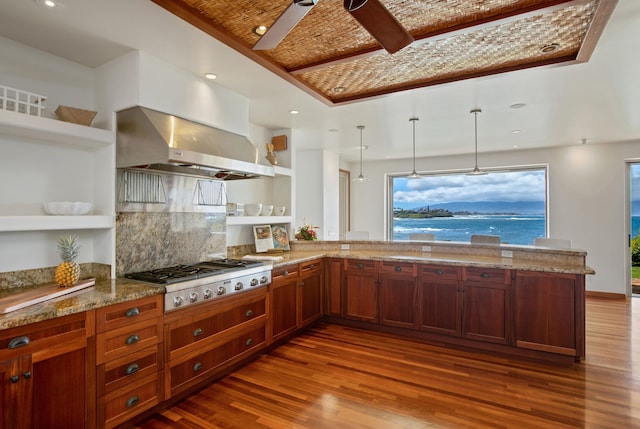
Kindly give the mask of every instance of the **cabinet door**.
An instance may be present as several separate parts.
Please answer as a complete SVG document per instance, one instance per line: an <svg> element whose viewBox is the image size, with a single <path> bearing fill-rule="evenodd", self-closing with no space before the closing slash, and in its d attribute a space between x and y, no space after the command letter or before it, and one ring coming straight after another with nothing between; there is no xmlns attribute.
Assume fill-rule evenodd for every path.
<svg viewBox="0 0 640 429"><path fill-rule="evenodd" d="M415 264L407 263L388 263L386 262L381 264L380 275L380 323L384 325L413 329L417 329L416 304L417 294L416 271Z"/></svg>
<svg viewBox="0 0 640 429"><path fill-rule="evenodd" d="M300 277L298 293L298 328L301 328L319 319L322 315L322 275L323 273L321 260L305 262L300 264Z"/></svg>
<svg viewBox="0 0 640 429"><path fill-rule="evenodd" d="M344 268L344 259L337 259L331 258L326 261L325 276L325 314L329 316L339 317L343 317L343 306L342 279Z"/></svg>
<svg viewBox="0 0 640 429"><path fill-rule="evenodd" d="M465 268L467 273L463 288L463 311L462 334L465 338L505 344L509 343L509 319L510 311L509 288L507 283L510 279L508 270Z"/></svg>
<svg viewBox="0 0 640 429"><path fill-rule="evenodd" d="M271 299L271 324L272 340L276 340L296 330L297 328L297 302L298 276L297 265L277 268L279 269L274 270L270 287Z"/></svg>
<svg viewBox="0 0 640 429"><path fill-rule="evenodd" d="M358 260L348 260L345 276L346 310L346 317L352 319L376 323L378 322L378 276L374 261Z"/></svg>
<svg viewBox="0 0 640 429"><path fill-rule="evenodd" d="M579 284L575 275L525 272L517 272L515 286L515 346L574 356L578 356L577 333L577 316L580 312L580 308L576 299L580 295Z"/></svg>
<svg viewBox="0 0 640 429"><path fill-rule="evenodd" d="M1 375L0 403L2 406L2 418L0 427L4 429L23 428L31 428L33 380L31 376L32 370L31 359L30 355L14 358L16 359L0 362L0 377Z"/></svg>
<svg viewBox="0 0 640 429"><path fill-rule="evenodd" d="M461 336L461 288L459 284L459 269L454 267L423 265L420 269L418 285L419 321L419 329L428 332L456 336Z"/></svg>

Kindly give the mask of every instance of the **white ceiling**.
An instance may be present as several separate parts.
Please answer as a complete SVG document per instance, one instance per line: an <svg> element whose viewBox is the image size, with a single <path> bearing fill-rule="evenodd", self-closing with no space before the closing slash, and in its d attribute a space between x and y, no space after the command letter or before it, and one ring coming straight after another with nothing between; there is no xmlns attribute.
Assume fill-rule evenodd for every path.
<svg viewBox="0 0 640 429"><path fill-rule="evenodd" d="M478 144L480 152L522 149L579 144L582 138L593 144L640 139L640 0L620 0L588 63L525 70L404 92L342 106L330 107L310 96L147 0L63 0L65 6L59 10L50 10L40 5L38 0L0 0L0 35L90 67L95 67L136 48L200 75L211 71L218 75L216 82L250 98L250 122L270 128L296 128L302 137L295 141L299 149L325 149L340 152L341 159L352 162L358 159L359 132L355 126L364 124L363 141L368 148L363 159L410 158L412 154L412 129L408 118L419 117L416 127L416 157L472 153L474 149L474 124L470 109L482 108L478 118ZM516 110L509 106L523 102L525 107ZM300 110L300 115L290 115L290 109Z"/></svg>

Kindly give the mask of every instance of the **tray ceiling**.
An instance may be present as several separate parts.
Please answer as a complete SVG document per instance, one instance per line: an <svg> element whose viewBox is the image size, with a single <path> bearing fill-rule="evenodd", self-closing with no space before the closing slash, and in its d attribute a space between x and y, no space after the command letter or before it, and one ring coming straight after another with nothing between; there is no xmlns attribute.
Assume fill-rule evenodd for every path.
<svg viewBox="0 0 640 429"><path fill-rule="evenodd" d="M587 62L615 6L615 0L422 0L382 0L383 4L416 41L392 55L378 45L376 41L344 8L341 0L320 0L311 10L273 50L256 51L251 48L261 37L252 31L259 25L271 26L290 4L291 0L256 1L248 0L150 0L330 105L345 103L400 91L534 67Z"/></svg>

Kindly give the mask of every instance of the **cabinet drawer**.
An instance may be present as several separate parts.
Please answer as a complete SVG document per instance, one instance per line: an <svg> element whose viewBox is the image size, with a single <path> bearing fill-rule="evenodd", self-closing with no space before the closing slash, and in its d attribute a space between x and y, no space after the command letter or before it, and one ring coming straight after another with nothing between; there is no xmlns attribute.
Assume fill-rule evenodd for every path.
<svg viewBox="0 0 640 429"><path fill-rule="evenodd" d="M406 262L383 262L381 266L381 273L388 274L401 275L405 275L415 276L415 264Z"/></svg>
<svg viewBox="0 0 640 429"><path fill-rule="evenodd" d="M506 284L510 282L508 270L496 269L481 268L473 267L465 267L465 281L472 281L484 283L502 284Z"/></svg>
<svg viewBox="0 0 640 429"><path fill-rule="evenodd" d="M183 326L170 327L166 340L169 353L186 346L208 338L225 330L265 315L265 297L258 300L240 305L229 310L206 317Z"/></svg>
<svg viewBox="0 0 640 429"><path fill-rule="evenodd" d="M247 333L241 334L234 338L211 349L203 350L202 353L185 361L172 366L169 372L171 393L174 394L176 389L180 388L188 383L195 382L196 379L203 379L207 376L213 374L217 368L226 363L250 350L257 348L265 343L265 326L263 325Z"/></svg>
<svg viewBox="0 0 640 429"><path fill-rule="evenodd" d="M424 265L420 265L419 271L422 279L435 282L446 281L458 281L458 268L450 266Z"/></svg>
<svg viewBox="0 0 640 429"><path fill-rule="evenodd" d="M151 297L145 298L101 308L96 310L96 332L100 333L136 323L154 318L162 318L163 312L163 295L158 295Z"/></svg>
<svg viewBox="0 0 640 429"><path fill-rule="evenodd" d="M98 334L96 340L96 363L99 365L111 360L126 356L130 354L162 342L162 318L155 320L150 320L127 326L111 331Z"/></svg>
<svg viewBox="0 0 640 429"><path fill-rule="evenodd" d="M318 272L321 270L322 266L322 261L320 260L312 260L314 261L309 261L301 263L300 264L300 274L309 274L313 273Z"/></svg>
<svg viewBox="0 0 640 429"><path fill-rule="evenodd" d="M125 387L159 371L162 367L162 349L159 344L151 347L128 354L121 358L110 361L98 366L97 371L97 375L98 397L118 389Z"/></svg>
<svg viewBox="0 0 640 429"><path fill-rule="evenodd" d="M376 273L376 262L371 260L346 259L346 267L347 271L352 270L357 272Z"/></svg>
<svg viewBox="0 0 640 429"><path fill-rule="evenodd" d="M274 268L272 272L272 283L282 278L290 278L298 276L298 264L293 264L285 266L282 267Z"/></svg>
<svg viewBox="0 0 640 429"><path fill-rule="evenodd" d="M146 377L139 382L124 389L117 390L103 397L98 400L98 422L105 422L105 428L112 428L130 419L136 415L156 405L162 401L161 393L162 391L162 379L157 374Z"/></svg>

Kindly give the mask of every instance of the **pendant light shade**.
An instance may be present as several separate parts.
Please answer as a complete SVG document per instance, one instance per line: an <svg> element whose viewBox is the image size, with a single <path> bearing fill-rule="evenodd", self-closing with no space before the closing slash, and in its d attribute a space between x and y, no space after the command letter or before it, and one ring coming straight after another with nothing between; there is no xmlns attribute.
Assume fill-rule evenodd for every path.
<svg viewBox="0 0 640 429"><path fill-rule="evenodd" d="M360 171L358 176L354 181L362 182L368 180L363 174L362 169L362 162L364 146L363 145L363 129L366 127L363 125L358 125L357 127L360 131Z"/></svg>
<svg viewBox="0 0 640 429"><path fill-rule="evenodd" d="M416 140L415 135L415 123L420 119L415 117L414 118L410 118L409 121L412 122L413 130L413 168L411 173L407 177L410 179L414 179L421 178L421 176L416 172L415 163L416 160L415 149Z"/></svg>
<svg viewBox="0 0 640 429"><path fill-rule="evenodd" d="M477 114L481 112L481 109L474 109L469 112L473 114L474 114L475 132L475 165L474 169L470 172L469 171L468 175L483 175L488 174L478 168L478 149L477 134L478 136L477 129Z"/></svg>

